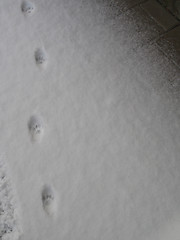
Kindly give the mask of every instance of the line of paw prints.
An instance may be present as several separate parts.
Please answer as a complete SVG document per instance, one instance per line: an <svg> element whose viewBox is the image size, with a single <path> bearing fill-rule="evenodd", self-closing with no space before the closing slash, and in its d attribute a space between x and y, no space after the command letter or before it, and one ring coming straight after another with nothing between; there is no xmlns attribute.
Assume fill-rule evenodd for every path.
<svg viewBox="0 0 180 240"><path fill-rule="evenodd" d="M36 64L41 68L45 68L45 67L47 64L47 55L45 51L43 51L45 50L40 48L36 50L34 55ZM23 1L21 5L21 9L24 15L27 16L31 16L33 15L35 11L35 7L34 3L26 0L24 1Z"/></svg>
<svg viewBox="0 0 180 240"><path fill-rule="evenodd" d="M51 186L45 185L42 191L42 196L41 194L42 199L42 203L44 211L49 215L53 216L56 210L56 199L54 191ZM31 116L28 122L28 127L31 139L34 142L40 142L43 136L44 132L44 124L41 117L34 115L32 116ZM35 51L34 55L35 61L37 65L41 68L42 68L46 67L47 63L47 55L44 49L40 48L39 48ZM22 13L26 16L32 16L35 10L35 4L29 1L23 1L21 7ZM1 227L0 230L0 238L5 234L11 232L12 232L12 226L7 225L9 224L4 224L1 230ZM4 210L1 206L0 209L0 215L4 215ZM4 181L4 177L3 173L1 177Z"/></svg>

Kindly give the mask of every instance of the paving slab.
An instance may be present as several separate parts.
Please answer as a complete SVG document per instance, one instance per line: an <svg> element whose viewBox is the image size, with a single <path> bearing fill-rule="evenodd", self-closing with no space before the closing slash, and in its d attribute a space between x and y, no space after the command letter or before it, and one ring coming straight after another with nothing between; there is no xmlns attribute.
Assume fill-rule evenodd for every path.
<svg viewBox="0 0 180 240"><path fill-rule="evenodd" d="M172 0L174 1L170 0L158 0L159 3L167 9L175 16L180 20L180 1L178 0Z"/></svg>
<svg viewBox="0 0 180 240"><path fill-rule="evenodd" d="M142 4L141 3L141 7L147 12L149 16L155 20L159 25L163 27L164 30L168 30L177 25L178 23L179 25L179 21L173 16L164 8L155 0L150 0L146 2Z"/></svg>
<svg viewBox="0 0 180 240"><path fill-rule="evenodd" d="M152 89L159 94L165 91L161 89L167 89L167 91L171 91L174 94L179 91L180 87L180 69L157 47L156 43L146 46L144 46L137 51L136 53L129 58L127 64L129 64L131 69L133 69L138 68L139 70L135 74L141 85L146 87L151 86ZM161 69L161 71L158 70Z"/></svg>
<svg viewBox="0 0 180 240"><path fill-rule="evenodd" d="M122 0L118 0L116 1L110 1L113 3L117 5L121 10L121 11L125 11L131 8L132 8L137 5L144 2L144 0L126 0L120 1Z"/></svg>
<svg viewBox="0 0 180 240"><path fill-rule="evenodd" d="M157 43L158 46L164 53L165 54L179 67L180 67L180 26L177 27L167 33L158 40Z"/></svg>
<svg viewBox="0 0 180 240"><path fill-rule="evenodd" d="M122 14L128 10L135 8L135 7L140 5L142 3L146 1L147 0L121 0L102 0L101 4L99 5L100 7L100 12L102 12L108 15L109 18L110 14L113 18L117 17ZM96 2L94 5L98 5Z"/></svg>
<svg viewBox="0 0 180 240"><path fill-rule="evenodd" d="M162 27L160 26L151 18L148 15L140 6L137 6L125 12L124 16L119 17L119 26L118 24L119 29L123 28L124 29L124 33L123 38L126 38L126 42L127 42L129 47L130 45L135 51L140 47L147 45L153 40L159 37L164 31ZM123 20L122 21L123 17L125 19L124 24L121 24Z"/></svg>
<svg viewBox="0 0 180 240"><path fill-rule="evenodd" d="M146 45L153 40L159 38L159 37L164 31L164 29L160 26L151 18L149 16L140 6L137 6L131 9L130 9L116 17L114 16L108 16L107 25L110 29L113 35L115 33L118 38L116 41L119 41L119 46L123 46L124 48L127 44L129 50L131 49L135 50L139 47Z"/></svg>

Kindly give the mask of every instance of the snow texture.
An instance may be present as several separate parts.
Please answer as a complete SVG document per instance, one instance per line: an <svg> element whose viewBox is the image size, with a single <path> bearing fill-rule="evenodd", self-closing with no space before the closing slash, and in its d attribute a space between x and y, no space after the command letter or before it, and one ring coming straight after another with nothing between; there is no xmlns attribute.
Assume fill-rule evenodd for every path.
<svg viewBox="0 0 180 240"><path fill-rule="evenodd" d="M180 101L180 70L156 46L155 41L163 31L138 5L124 12L115 8L112 1L104 0L35 0L36 14L25 18L21 10L21 0L0 0L0 51L1 55L0 62L1 81L0 88L0 147L7 155L7 159L14 185L18 194L19 203L22 209L23 240L162 240L168 226L170 230L166 236L168 240L173 240L173 226L178 229L180 214ZM52 203L59 199L55 213L57 217L52 218L44 211L42 197L42 187L46 184L55 189L57 193ZM45 71L39 71L35 57L36 48L47 51L48 61ZM30 141L31 135L38 133L40 128L45 132L41 144L34 144ZM30 117L41 115L47 127L40 124L36 129L36 119L27 127ZM123 0L123 9L127 9Z"/></svg>
<svg viewBox="0 0 180 240"><path fill-rule="evenodd" d="M0 163L0 239L5 240L18 240L22 234L21 227L19 220L20 220L18 214L19 216L18 210L16 204L14 191L8 175L7 169L4 162L1 156Z"/></svg>

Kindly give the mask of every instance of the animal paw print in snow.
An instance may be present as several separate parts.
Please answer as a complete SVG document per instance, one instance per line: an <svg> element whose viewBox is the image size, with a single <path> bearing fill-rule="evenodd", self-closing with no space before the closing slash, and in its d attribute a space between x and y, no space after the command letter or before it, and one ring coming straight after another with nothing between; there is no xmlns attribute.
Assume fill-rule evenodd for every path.
<svg viewBox="0 0 180 240"><path fill-rule="evenodd" d="M53 189L49 186L45 185L42 191L42 202L44 210L47 214L52 216L53 215L55 214L56 210L56 199Z"/></svg>
<svg viewBox="0 0 180 240"><path fill-rule="evenodd" d="M41 67L45 67L47 64L47 56L46 52L42 49L41 50L40 48L36 50L35 53L35 60L37 65Z"/></svg>
<svg viewBox="0 0 180 240"><path fill-rule="evenodd" d="M26 1L24 1L21 6L22 11L24 14L29 16L33 14L35 10L35 6L32 2Z"/></svg>
<svg viewBox="0 0 180 240"><path fill-rule="evenodd" d="M31 136L31 139L34 141L38 141L38 142L40 141L42 137L44 132L43 123L41 118L37 116L32 116L29 121L28 124L29 131Z"/></svg>

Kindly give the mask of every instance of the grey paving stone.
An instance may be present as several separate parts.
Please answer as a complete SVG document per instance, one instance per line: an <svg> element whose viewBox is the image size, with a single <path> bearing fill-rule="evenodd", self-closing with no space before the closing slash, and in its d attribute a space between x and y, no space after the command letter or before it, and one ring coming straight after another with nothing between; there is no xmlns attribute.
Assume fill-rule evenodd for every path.
<svg viewBox="0 0 180 240"><path fill-rule="evenodd" d="M180 20L180 0L158 0L159 3L166 8L175 16Z"/></svg>
<svg viewBox="0 0 180 240"><path fill-rule="evenodd" d="M136 7L129 10L124 13L119 19L119 29L120 31L122 27L124 31L123 39L124 38L126 38L126 41L130 47L132 47L136 52L136 48L141 47L148 44L153 40L159 37L164 31L162 27L157 24L154 20L150 18L146 12L141 8L141 7L137 6ZM120 24L123 20L124 24Z"/></svg>
<svg viewBox="0 0 180 240"><path fill-rule="evenodd" d="M104 12L102 13L107 13L108 16L112 15L110 16L116 17L122 14L128 10L129 10L139 5L145 1L147 0L99 0L102 1L100 5L100 11ZM93 1L95 0L91 0Z"/></svg>
<svg viewBox="0 0 180 240"><path fill-rule="evenodd" d="M118 15L110 14L109 13L104 17L105 13L103 8L103 22L106 26L108 34L107 37L113 39L114 43L113 44L115 49L115 42L117 45L116 51L119 51L119 57L120 61L125 61L141 48L141 47L146 46L160 37L160 36L165 30L160 26L138 5L138 6L132 8Z"/></svg>
<svg viewBox="0 0 180 240"><path fill-rule="evenodd" d="M162 26L164 30L168 30L173 27L177 25L180 22L174 17L164 8L155 0L150 0L140 5L150 16L151 17L161 26Z"/></svg>
<svg viewBox="0 0 180 240"><path fill-rule="evenodd" d="M180 67L180 26L177 27L170 31L160 38L157 42L158 47L163 51L166 56L170 59L179 67Z"/></svg>
<svg viewBox="0 0 180 240"><path fill-rule="evenodd" d="M174 94L177 92L180 92L180 69L159 49L156 44L152 44L152 45L145 46L141 48L129 58L127 64L131 65L131 69L139 68L139 71L135 73L140 82L141 86L150 86L150 90L152 88L153 90L159 94L166 89ZM158 70L161 69L161 71Z"/></svg>
<svg viewBox="0 0 180 240"><path fill-rule="evenodd" d="M160 26L151 18L148 15L140 6L137 6L131 9L130 9L117 17L107 21L107 27L114 42L113 45L115 50L116 48L116 55L119 51L119 61L125 63L138 52L139 52L141 48L146 48L152 42L156 41L165 30ZM115 48L115 44L117 47Z"/></svg>
<svg viewBox="0 0 180 240"><path fill-rule="evenodd" d="M110 1L115 3L113 4L115 4L120 8L122 12L134 7L135 6L145 1L143 0L122 0L124 1L120 0L116 0L118 1Z"/></svg>

